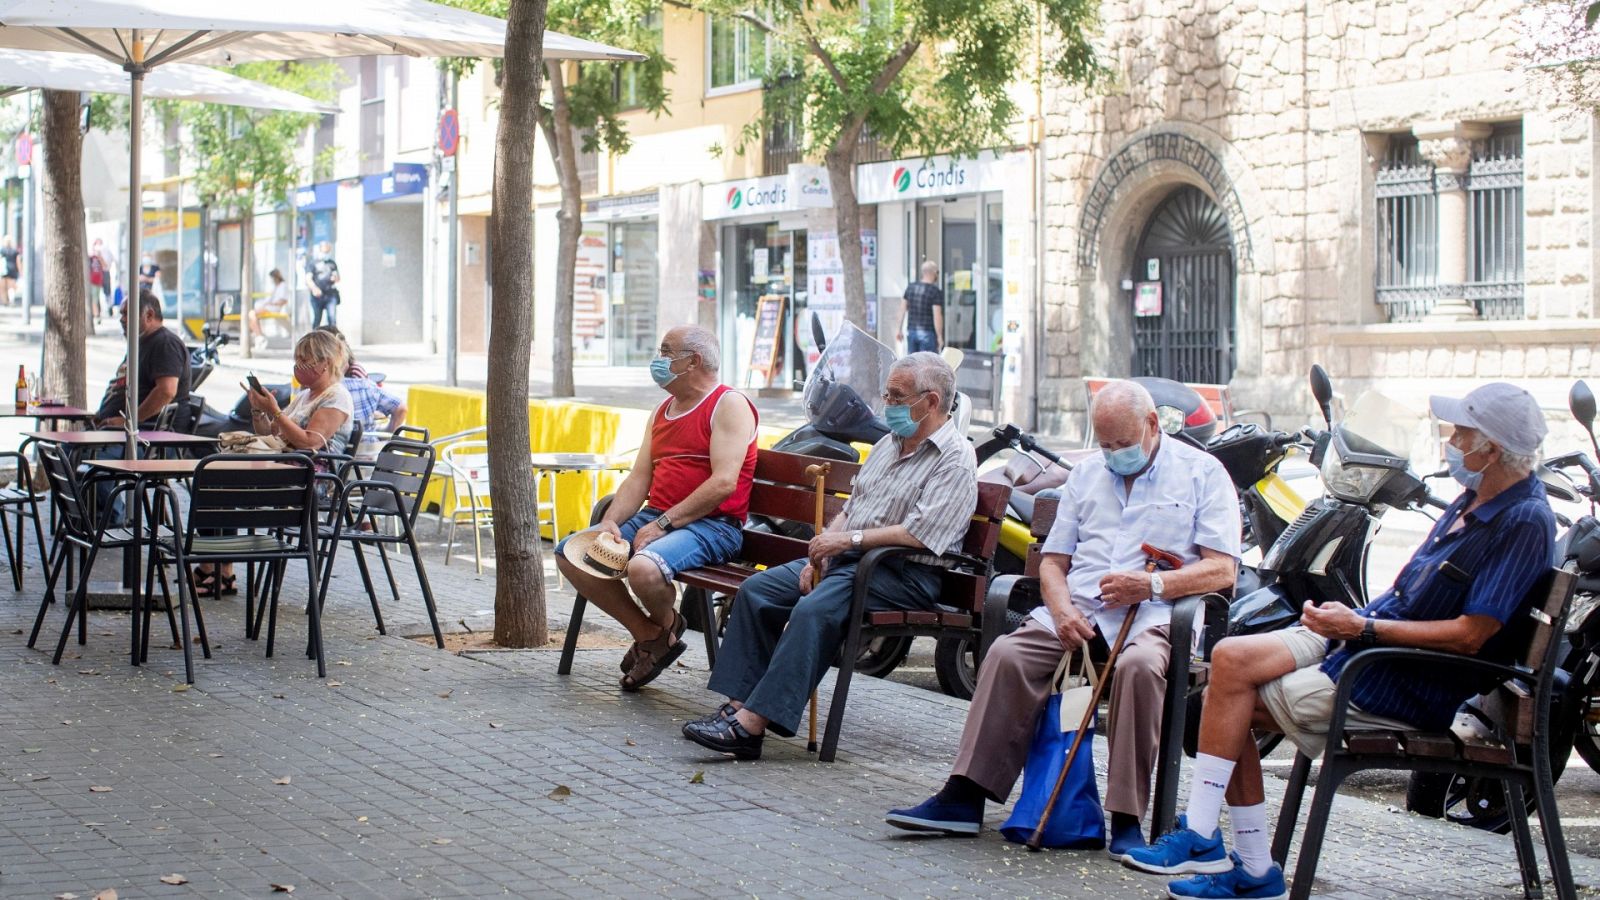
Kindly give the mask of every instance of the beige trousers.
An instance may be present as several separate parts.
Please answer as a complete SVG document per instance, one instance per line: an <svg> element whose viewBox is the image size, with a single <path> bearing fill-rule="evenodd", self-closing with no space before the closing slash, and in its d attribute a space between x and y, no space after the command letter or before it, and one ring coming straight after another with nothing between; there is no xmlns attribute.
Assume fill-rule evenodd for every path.
<svg viewBox="0 0 1600 900"><path fill-rule="evenodd" d="M1038 719L1053 687L1049 684L1064 651L1054 631L1031 617L1019 630L997 640L984 660L952 773L972 780L998 802L1006 801L1025 763ZM1164 625L1142 631L1127 643L1118 659L1112 684L1108 688L1112 700L1107 731L1110 758L1104 805L1110 811L1143 817L1149 802L1152 773L1157 760L1167 669L1170 655L1169 628Z"/></svg>

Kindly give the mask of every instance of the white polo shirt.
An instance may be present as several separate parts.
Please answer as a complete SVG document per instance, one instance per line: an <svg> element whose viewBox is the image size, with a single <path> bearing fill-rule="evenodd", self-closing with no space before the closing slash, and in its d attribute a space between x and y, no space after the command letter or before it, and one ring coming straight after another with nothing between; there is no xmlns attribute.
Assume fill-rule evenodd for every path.
<svg viewBox="0 0 1600 900"><path fill-rule="evenodd" d="M1044 554L1069 554L1068 590L1076 607L1092 620L1108 642L1114 638L1126 614L1126 609L1106 610L1100 598L1099 582L1110 572L1144 570L1145 556L1140 545L1147 543L1180 556L1187 565L1200 560L1202 547L1239 559L1241 524L1238 496L1223 466L1211 455L1163 435L1151 465L1135 478L1130 492L1124 478L1108 470L1102 453L1077 464L1063 489L1057 516L1043 547ZM1167 624L1171 616L1171 602L1142 602L1128 640L1146 628ZM1042 605L1032 613L1044 624L1055 629L1048 609Z"/></svg>

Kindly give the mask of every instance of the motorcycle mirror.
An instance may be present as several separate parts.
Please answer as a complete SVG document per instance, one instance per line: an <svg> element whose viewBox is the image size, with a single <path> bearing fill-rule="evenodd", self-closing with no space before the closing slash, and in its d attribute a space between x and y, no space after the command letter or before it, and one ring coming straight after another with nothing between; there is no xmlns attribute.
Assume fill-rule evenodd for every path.
<svg viewBox="0 0 1600 900"><path fill-rule="evenodd" d="M1596 400L1592 391L1583 380L1577 380L1569 391L1569 408L1573 416L1588 430L1592 432L1596 414Z"/></svg>
<svg viewBox="0 0 1600 900"><path fill-rule="evenodd" d="M817 313L813 311L810 317L810 324L813 340L819 352L826 348L827 340L820 317Z"/></svg>
<svg viewBox="0 0 1600 900"><path fill-rule="evenodd" d="M1329 376L1320 364L1314 364L1310 370L1309 379L1312 392L1326 423L1331 427L1333 388Z"/></svg>

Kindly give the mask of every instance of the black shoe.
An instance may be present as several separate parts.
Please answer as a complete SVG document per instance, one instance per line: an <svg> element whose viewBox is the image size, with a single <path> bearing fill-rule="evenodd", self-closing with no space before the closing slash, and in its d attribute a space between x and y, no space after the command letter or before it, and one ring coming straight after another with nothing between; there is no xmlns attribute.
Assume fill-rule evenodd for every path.
<svg viewBox="0 0 1600 900"><path fill-rule="evenodd" d="M692 720L688 724L711 724L723 720L729 720L733 718L737 710L731 703L724 703L716 710L711 714Z"/></svg>
<svg viewBox="0 0 1600 900"><path fill-rule="evenodd" d="M734 718L730 717L710 722L691 722L683 725L683 733L686 738L706 748L723 753L729 753L740 759L760 759L764 734L752 735Z"/></svg>

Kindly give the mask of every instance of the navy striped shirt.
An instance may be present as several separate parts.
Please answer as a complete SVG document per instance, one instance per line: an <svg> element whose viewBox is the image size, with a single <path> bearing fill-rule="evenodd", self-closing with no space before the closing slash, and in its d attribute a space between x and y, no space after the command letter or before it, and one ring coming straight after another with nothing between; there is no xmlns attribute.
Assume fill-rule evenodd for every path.
<svg viewBox="0 0 1600 900"><path fill-rule="evenodd" d="M1449 529L1476 495L1468 490L1449 506L1388 591L1359 611L1371 618L1414 621L1450 620L1467 614L1495 618L1502 626L1479 650L1477 657L1498 662L1511 661L1517 652L1516 641L1523 629L1504 627L1525 609L1525 599L1540 576L1554 564L1555 520L1542 485L1534 473L1471 512L1453 534ZM1378 664L1361 676L1351 692L1352 701L1366 713L1407 722L1429 730L1448 728L1460 704L1483 689L1474 679L1462 679L1458 671L1417 664ZM1361 649L1347 645L1330 652L1320 668L1336 682L1350 656ZM1469 585L1442 568L1446 562L1470 576Z"/></svg>

